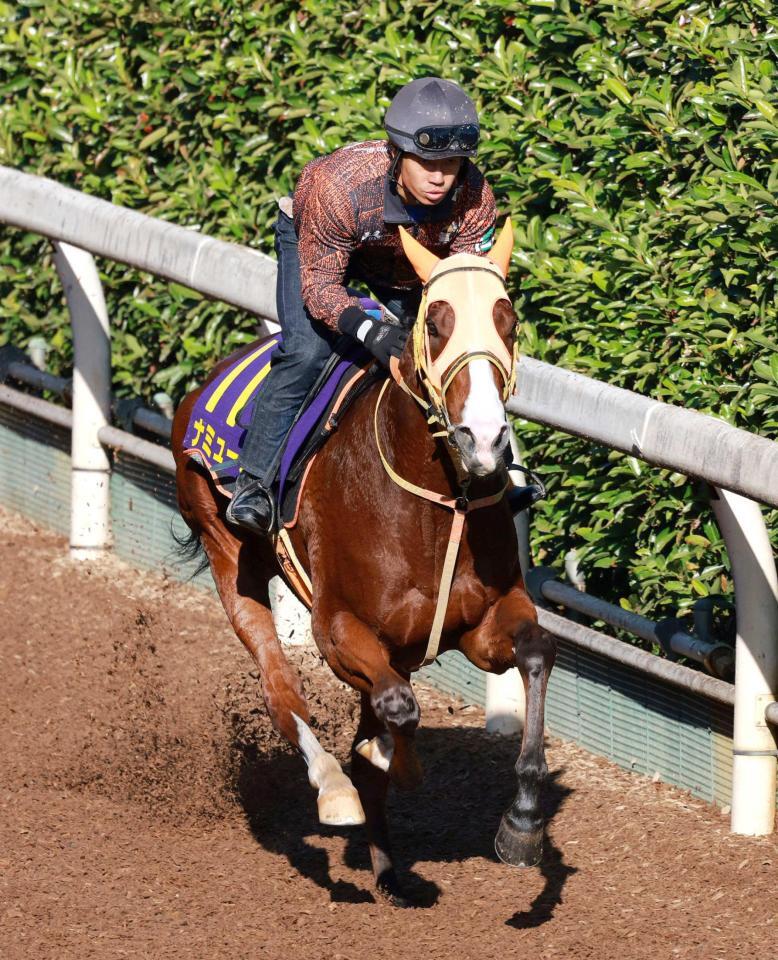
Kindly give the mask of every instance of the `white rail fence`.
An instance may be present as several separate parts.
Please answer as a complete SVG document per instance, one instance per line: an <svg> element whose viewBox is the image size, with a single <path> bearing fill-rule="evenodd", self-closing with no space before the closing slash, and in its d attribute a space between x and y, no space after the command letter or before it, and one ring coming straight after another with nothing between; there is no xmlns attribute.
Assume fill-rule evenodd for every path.
<svg viewBox="0 0 778 960"><path fill-rule="evenodd" d="M772 833L775 823L777 741L769 725L778 723L778 589L775 564L759 502L778 507L778 444L731 426L715 418L673 406L527 358L521 358L517 393L507 405L511 413L628 453L649 463L705 480L715 488L713 507L730 556L735 586L737 622L735 685L731 686L638 651L607 650L602 635L542 609L540 621L558 635L734 706L732 832L754 835ZM110 546L108 479L110 466L105 447L122 448L171 472L172 453L115 428L107 422L110 403L110 325L92 253L115 260L242 308L262 319L269 330L275 328L275 261L260 253L84 195L52 181L0 166L0 222L48 237L54 242L56 267L64 285L73 328L74 362L72 413L0 385L0 401L72 426L71 554L76 558L91 557ZM487 689L487 711L499 712L506 683L498 679ZM516 690L508 689L508 699L516 701Z"/></svg>

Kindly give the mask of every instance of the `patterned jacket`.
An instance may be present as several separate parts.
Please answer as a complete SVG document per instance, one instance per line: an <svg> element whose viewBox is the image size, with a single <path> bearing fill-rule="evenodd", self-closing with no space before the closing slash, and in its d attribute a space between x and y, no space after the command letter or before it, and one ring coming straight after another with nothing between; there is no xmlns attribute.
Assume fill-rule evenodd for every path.
<svg viewBox="0 0 778 960"><path fill-rule="evenodd" d="M353 277L364 281L370 287L406 291L418 288L420 282L403 252L397 224L405 225L421 243L440 257L459 252L484 253L492 246L496 215L494 196L479 169L471 162L464 163L459 179L445 199L433 206L404 206L400 199L390 173L395 155L394 148L385 140L350 144L305 165L294 191L293 216L299 244L303 301L310 314L335 329L345 309L359 306L359 301L349 295L344 285Z"/></svg>

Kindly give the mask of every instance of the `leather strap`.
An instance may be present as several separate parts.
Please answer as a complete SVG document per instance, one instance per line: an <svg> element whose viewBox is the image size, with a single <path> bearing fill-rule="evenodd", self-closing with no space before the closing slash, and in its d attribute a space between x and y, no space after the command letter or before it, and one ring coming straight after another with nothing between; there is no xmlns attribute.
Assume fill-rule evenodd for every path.
<svg viewBox="0 0 778 960"><path fill-rule="evenodd" d="M467 511L455 507L453 519L438 592L438 599L432 626L424 658L420 666L425 666L434 661L438 653L445 615L447 610L457 559Z"/></svg>

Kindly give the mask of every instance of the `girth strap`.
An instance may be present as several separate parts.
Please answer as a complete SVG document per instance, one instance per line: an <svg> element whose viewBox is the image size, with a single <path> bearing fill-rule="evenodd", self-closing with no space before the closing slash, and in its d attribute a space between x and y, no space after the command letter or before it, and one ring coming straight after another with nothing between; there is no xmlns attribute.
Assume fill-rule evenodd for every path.
<svg viewBox="0 0 778 960"><path fill-rule="evenodd" d="M389 463L381 446L378 425L378 414L380 405L387 388L392 381L386 380L382 386L377 399L374 414L374 431L377 449L384 469L395 484L416 496L453 511L454 515L442 571L433 623L424 657L415 669L431 663L438 654L445 616L447 609L466 516L470 511L498 503L503 497L508 486L508 482L495 494L470 501L463 496L453 498L419 486L405 479L396 472Z"/></svg>

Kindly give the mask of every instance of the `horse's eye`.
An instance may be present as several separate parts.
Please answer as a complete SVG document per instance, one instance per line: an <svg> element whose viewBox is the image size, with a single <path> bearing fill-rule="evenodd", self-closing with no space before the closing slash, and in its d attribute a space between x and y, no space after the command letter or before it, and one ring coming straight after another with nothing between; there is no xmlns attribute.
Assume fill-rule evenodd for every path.
<svg viewBox="0 0 778 960"><path fill-rule="evenodd" d="M427 320L426 322L427 330L430 336L437 337L439 334L437 327L433 321Z"/></svg>

